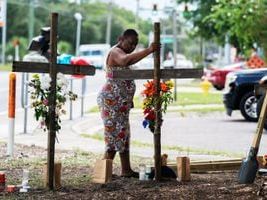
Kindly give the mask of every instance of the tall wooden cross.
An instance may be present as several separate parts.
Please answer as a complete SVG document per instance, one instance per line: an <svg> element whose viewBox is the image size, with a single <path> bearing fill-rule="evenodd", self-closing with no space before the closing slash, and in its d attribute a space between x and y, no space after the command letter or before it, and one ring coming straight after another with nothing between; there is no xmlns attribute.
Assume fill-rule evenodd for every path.
<svg viewBox="0 0 267 200"><path fill-rule="evenodd" d="M160 94L160 79L181 78L200 78L203 73L202 69L160 69L160 51L156 51L154 54L154 70L113 70L113 78L116 79L150 79L154 78L156 90L155 98L159 98ZM156 118L155 122L154 137L154 154L155 176L155 180L157 181L161 180L161 115L162 117L161 109L161 105L159 101L156 101L155 110ZM155 22L154 27L154 42L158 44L160 43L160 24Z"/></svg>
<svg viewBox="0 0 267 200"><path fill-rule="evenodd" d="M57 37L58 17L58 13L51 13L51 24L50 41L50 45L51 55L49 63L27 62L13 62L12 69L13 72L20 72L43 73L49 73L51 78L51 85L49 99L49 113L50 119L49 123L48 144L47 165L48 169L47 171L48 181L48 185L49 189L54 190L54 174L55 140L56 133L55 128L55 119L56 97L56 85L57 73L60 72L64 74L85 75L95 75L95 67L90 65L86 66L61 64L56 64L57 58Z"/></svg>

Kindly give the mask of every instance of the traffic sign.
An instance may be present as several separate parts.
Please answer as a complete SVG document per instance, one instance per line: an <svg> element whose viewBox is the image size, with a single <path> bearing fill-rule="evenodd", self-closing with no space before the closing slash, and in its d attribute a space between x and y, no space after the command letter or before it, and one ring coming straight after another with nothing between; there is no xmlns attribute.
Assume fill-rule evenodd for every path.
<svg viewBox="0 0 267 200"><path fill-rule="evenodd" d="M161 43L164 44L162 43L167 44L173 43L173 36L171 35L161 35Z"/></svg>

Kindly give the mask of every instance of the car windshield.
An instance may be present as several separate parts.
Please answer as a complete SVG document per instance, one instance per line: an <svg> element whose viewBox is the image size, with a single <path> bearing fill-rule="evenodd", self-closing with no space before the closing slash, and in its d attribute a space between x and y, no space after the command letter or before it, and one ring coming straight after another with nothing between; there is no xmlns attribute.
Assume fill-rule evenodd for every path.
<svg viewBox="0 0 267 200"><path fill-rule="evenodd" d="M96 56L103 55L103 52L99 50L93 50L89 51L82 51L81 54L83 56Z"/></svg>

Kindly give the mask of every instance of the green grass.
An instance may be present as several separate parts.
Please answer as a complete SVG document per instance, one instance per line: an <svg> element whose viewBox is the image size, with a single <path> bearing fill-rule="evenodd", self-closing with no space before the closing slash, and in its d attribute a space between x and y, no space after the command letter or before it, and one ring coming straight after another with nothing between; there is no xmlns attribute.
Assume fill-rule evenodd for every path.
<svg viewBox="0 0 267 200"><path fill-rule="evenodd" d="M94 112L99 112L99 110L98 106L93 106L95 107L91 107L88 111L85 112L88 113L93 113L91 112L96 113Z"/></svg>
<svg viewBox="0 0 267 200"><path fill-rule="evenodd" d="M184 112L188 111L203 112L222 111L224 111L222 100L222 95L218 93L210 93L206 95L204 93L194 92L179 92L177 95L177 101L169 105L172 106L178 106L197 105L203 105L216 104L221 105L221 107L207 108L201 108L183 109L179 109L179 111L183 111ZM138 109L142 109L142 97L138 96L134 96L134 107ZM98 106L96 106L91 108L88 112L99 112L99 110Z"/></svg>
<svg viewBox="0 0 267 200"><path fill-rule="evenodd" d="M179 92L177 95L177 101L170 104L170 106L177 106L196 105L202 105L215 104L219 104L223 105L222 102L222 95L218 93L210 93L206 95L204 93L194 92ZM134 101L135 108L141 108L142 106L142 97L136 97L135 96Z"/></svg>
<svg viewBox="0 0 267 200"><path fill-rule="evenodd" d="M172 103L174 104L172 105L180 105L184 106L187 105L204 104L204 105L211 104L222 104L222 95L220 94L214 93L210 93L206 95L204 93L188 92L179 92L177 96L177 101Z"/></svg>
<svg viewBox="0 0 267 200"><path fill-rule="evenodd" d="M11 71L11 67L12 69L11 64L6 64L4 65L0 65L0 71Z"/></svg>
<svg viewBox="0 0 267 200"><path fill-rule="evenodd" d="M161 146L162 150L171 150L179 152L185 152L191 154L189 153L208 155L218 155L232 157L241 157L245 156L243 154L235 153L224 151L217 151L204 149L192 148L178 146L168 145L163 145ZM142 142L136 140L132 140L131 143L132 146L142 148L153 148L154 146L152 143ZM80 134L81 137L95 139L99 141L103 141L103 134L97 133L93 133L95 134Z"/></svg>
<svg viewBox="0 0 267 200"><path fill-rule="evenodd" d="M203 108L199 107L201 108L186 108L188 107L174 109L169 111L167 109L167 112L179 112L180 114L188 112L194 112L202 114L206 114L212 112L224 112L225 110L224 106L222 104L221 106L215 107L209 107L205 108L205 107Z"/></svg>

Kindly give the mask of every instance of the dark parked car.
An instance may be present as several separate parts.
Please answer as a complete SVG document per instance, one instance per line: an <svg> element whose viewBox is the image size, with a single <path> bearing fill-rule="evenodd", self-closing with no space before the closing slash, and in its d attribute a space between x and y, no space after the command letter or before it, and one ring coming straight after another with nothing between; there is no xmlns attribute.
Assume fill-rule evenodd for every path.
<svg viewBox="0 0 267 200"><path fill-rule="evenodd" d="M235 63L224 66L219 68L220 67L210 67L209 69L205 70L204 74L202 78L203 80L205 79L212 83L212 84L217 90L221 90L223 89L225 84L226 76L228 73L243 69L247 68L246 67L246 63L244 62L237 62L239 63Z"/></svg>
<svg viewBox="0 0 267 200"><path fill-rule="evenodd" d="M257 100L254 94L254 89L255 85L259 84L259 81L262 77L267 75L267 68L262 68L260 69L251 69L234 72L229 73L226 78L224 95L223 100L228 115L232 115L231 114L233 110L240 110L244 118L249 121L257 121L258 117L257 110Z"/></svg>

